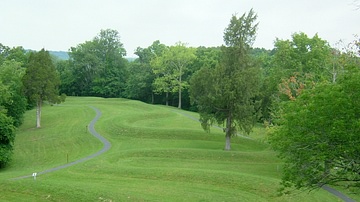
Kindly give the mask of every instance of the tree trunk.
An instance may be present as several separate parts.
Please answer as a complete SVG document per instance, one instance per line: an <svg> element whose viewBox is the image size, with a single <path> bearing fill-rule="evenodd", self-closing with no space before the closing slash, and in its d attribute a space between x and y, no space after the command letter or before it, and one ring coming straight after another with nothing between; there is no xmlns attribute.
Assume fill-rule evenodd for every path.
<svg viewBox="0 0 360 202"><path fill-rule="evenodd" d="M336 83L337 72L336 71L335 65L333 62L333 66L332 77L333 75L332 82L335 83Z"/></svg>
<svg viewBox="0 0 360 202"><path fill-rule="evenodd" d="M40 98L39 100L37 100L36 116L36 128L40 128L41 126L41 105L42 103Z"/></svg>
<svg viewBox="0 0 360 202"><path fill-rule="evenodd" d="M181 104L182 90L181 86L182 78L180 74L179 81L179 95L178 108L181 109L181 108L182 102Z"/></svg>
<svg viewBox="0 0 360 202"><path fill-rule="evenodd" d="M226 151L230 151L231 149L231 140L230 142L231 136L228 135L228 132L226 135L226 142L225 149Z"/></svg>
<svg viewBox="0 0 360 202"><path fill-rule="evenodd" d="M231 113L230 113L227 118L226 125L226 130L225 128L226 135L226 139L225 150L227 151L231 150L231 134L232 136L231 132L232 118Z"/></svg>
<svg viewBox="0 0 360 202"><path fill-rule="evenodd" d="M166 106L168 106L168 102L169 92L166 92Z"/></svg>
<svg viewBox="0 0 360 202"><path fill-rule="evenodd" d="M152 98L151 103L154 104L154 93L152 91L151 96L151 100Z"/></svg>
<svg viewBox="0 0 360 202"><path fill-rule="evenodd" d="M324 177L326 177L330 174L331 168L331 161L328 159L327 158L324 162Z"/></svg>
<svg viewBox="0 0 360 202"><path fill-rule="evenodd" d="M336 74L337 74L335 69L335 65L333 65L333 73L332 71L333 79L333 83L336 83Z"/></svg>

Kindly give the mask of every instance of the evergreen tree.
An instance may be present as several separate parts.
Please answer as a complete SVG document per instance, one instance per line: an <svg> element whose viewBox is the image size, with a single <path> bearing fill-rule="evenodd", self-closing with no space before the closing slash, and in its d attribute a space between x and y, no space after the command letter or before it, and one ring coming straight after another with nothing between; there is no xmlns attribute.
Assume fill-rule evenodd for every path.
<svg viewBox="0 0 360 202"><path fill-rule="evenodd" d="M226 141L225 150L231 149L230 141L231 137L236 135L238 130L243 131L248 134L251 130L254 123L254 103L253 99L258 92L260 75L259 69L250 56L250 52L252 44L255 38L256 30L258 24L254 24L258 16L251 9L248 14L244 13L241 17L232 16L229 26L225 29L224 36L224 41L227 46L222 47L222 58L219 65L214 69L204 68L199 71L192 77L190 89L192 101L198 105L201 124L204 129L208 131L210 126L215 122L219 124L225 124Z"/></svg>
<svg viewBox="0 0 360 202"><path fill-rule="evenodd" d="M38 52L34 52L30 55L27 67L26 72L23 78L23 82L25 93L29 100L36 103L36 110L37 118L36 127L39 128L41 127L41 108L44 101L48 101L52 103L56 103L60 102L58 88L60 84L60 80L50 56L49 52L43 49Z"/></svg>

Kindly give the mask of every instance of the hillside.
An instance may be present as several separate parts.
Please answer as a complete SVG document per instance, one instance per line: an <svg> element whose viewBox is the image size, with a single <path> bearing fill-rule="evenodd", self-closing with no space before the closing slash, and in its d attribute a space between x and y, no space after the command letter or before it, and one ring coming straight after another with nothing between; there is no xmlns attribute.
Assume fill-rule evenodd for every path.
<svg viewBox="0 0 360 202"><path fill-rule="evenodd" d="M50 54L58 58L59 59L63 60L67 60L69 59L69 55L68 52L62 51L49 51Z"/></svg>
<svg viewBox="0 0 360 202"><path fill-rule="evenodd" d="M279 197L276 193L279 186L282 163L262 140L264 131L260 126L247 138L237 137L232 140L232 151L228 152L223 151L224 143L224 136L221 130L213 128L210 134L204 132L196 120L197 114L163 106L150 105L135 101L122 99L82 98L69 97L64 104L44 107L42 129L34 129L35 110L26 113L25 121L16 138L13 162L8 168L0 172L0 201L80 201L338 201L335 197L323 190L311 192L299 192L293 195ZM38 172L86 157L102 149L102 144L87 131L88 124L95 116L95 112L90 106L98 108L102 114L95 126L96 131L110 141L112 146L109 151L93 159L53 172L38 176L36 180L29 178L18 180L9 179Z"/></svg>
<svg viewBox="0 0 360 202"><path fill-rule="evenodd" d="M69 59L69 55L68 52L62 51L49 51L50 54L62 60L67 60ZM135 57L125 57L125 59L126 59L130 62L132 62L137 58Z"/></svg>
<svg viewBox="0 0 360 202"><path fill-rule="evenodd" d="M69 53L65 51L51 51L50 49L49 53L53 56L54 56L59 59L62 60L67 60L71 57L69 57ZM137 58L135 57L125 57L125 59L126 59L130 62L132 62ZM29 51L34 51L32 50L26 50Z"/></svg>

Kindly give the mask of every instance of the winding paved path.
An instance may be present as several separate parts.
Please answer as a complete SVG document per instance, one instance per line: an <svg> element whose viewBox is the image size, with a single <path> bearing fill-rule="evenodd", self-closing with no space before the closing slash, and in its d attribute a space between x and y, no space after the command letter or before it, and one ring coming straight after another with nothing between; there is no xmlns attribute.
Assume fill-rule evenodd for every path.
<svg viewBox="0 0 360 202"><path fill-rule="evenodd" d="M98 133L96 131L94 127L95 123L97 122L101 115L101 114L100 110L94 107L90 106L93 110L95 110L96 114L95 118L91 121L88 127L88 129L92 135L96 137L98 139L104 144L103 148L99 151L93 154L75 161L56 167L45 170L37 173L37 175L40 175L52 172L69 167L73 165L81 163L94 158L104 153L110 149L111 147L111 143L106 139ZM332 188L325 185L322 188L346 202L355 202L355 201L338 191ZM187 114L172 110L173 112L181 114L190 118L194 120L199 121L198 119ZM33 177L32 175L26 175L28 176L23 176L15 178L12 180L16 180Z"/></svg>
<svg viewBox="0 0 360 202"><path fill-rule="evenodd" d="M91 134L101 141L104 145L102 149L99 151L93 154L75 161L56 167L45 170L37 173L37 176L48 173L56 171L62 169L84 162L88 160L96 157L104 153L110 149L111 147L111 143L106 139L98 133L96 131L94 127L95 123L97 122L101 115L101 114L100 110L94 107L90 106L94 111L95 109L96 114L95 118L92 120L88 126L88 130L89 130ZM33 177L32 175L27 175L25 176L17 177L12 179L15 180Z"/></svg>
<svg viewBox="0 0 360 202"><path fill-rule="evenodd" d="M321 187L323 188L323 189L327 191L341 199L346 202L356 202L356 201L352 199L340 192L339 191L327 186L328 185L325 185Z"/></svg>

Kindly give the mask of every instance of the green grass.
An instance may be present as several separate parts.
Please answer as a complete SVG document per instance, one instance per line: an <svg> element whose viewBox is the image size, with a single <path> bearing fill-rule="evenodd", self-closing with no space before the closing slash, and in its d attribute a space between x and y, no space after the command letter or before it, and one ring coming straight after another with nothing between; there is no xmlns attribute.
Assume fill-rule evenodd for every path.
<svg viewBox="0 0 360 202"><path fill-rule="evenodd" d="M34 129L35 121L35 111L27 111L24 125L19 129L16 139L13 161L10 166L0 172L0 201L191 201L340 201L335 197L323 190L311 192L299 192L293 195L278 197L276 191L279 187L282 163L263 141L265 129L258 125L250 136L254 140L238 137L232 139L232 152L223 151L225 139L221 130L213 128L210 133L205 133L201 128L199 123L184 115L199 116L195 113L181 111L171 107L148 105L140 102L123 99L82 98L69 97L65 103L58 106L46 106L43 110L42 129ZM71 161L87 156L101 149L101 143L85 131L87 124L95 117L95 112L87 106L94 106L101 110L102 116L96 125L96 130L112 143L112 148L104 154L96 158L59 171L38 176L36 181L32 179L10 180L8 179L48 169L66 163L68 155Z"/></svg>

